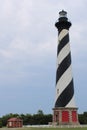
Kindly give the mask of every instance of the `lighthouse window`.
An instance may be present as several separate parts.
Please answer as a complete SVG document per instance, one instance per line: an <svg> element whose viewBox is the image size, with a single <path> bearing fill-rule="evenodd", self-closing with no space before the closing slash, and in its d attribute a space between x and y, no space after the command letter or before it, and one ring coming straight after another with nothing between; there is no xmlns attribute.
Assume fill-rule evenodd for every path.
<svg viewBox="0 0 87 130"><path fill-rule="evenodd" d="M59 89L57 89L57 93L59 93Z"/></svg>

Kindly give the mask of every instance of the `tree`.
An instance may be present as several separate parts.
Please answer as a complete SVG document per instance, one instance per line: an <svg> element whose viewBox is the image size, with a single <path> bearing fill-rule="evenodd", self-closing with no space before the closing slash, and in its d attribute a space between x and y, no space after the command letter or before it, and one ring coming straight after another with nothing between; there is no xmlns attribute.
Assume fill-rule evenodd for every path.
<svg viewBox="0 0 87 130"><path fill-rule="evenodd" d="M42 110L38 110L37 114L39 115L43 115L44 114Z"/></svg>
<svg viewBox="0 0 87 130"><path fill-rule="evenodd" d="M10 113L11 114L7 114L3 116L1 120L2 120L2 125L5 126L7 125L7 120L10 118L14 117L18 117L19 115L18 114L14 114Z"/></svg>
<svg viewBox="0 0 87 130"><path fill-rule="evenodd" d="M1 129L3 125L2 124L2 119L0 117L0 127Z"/></svg>
<svg viewBox="0 0 87 130"><path fill-rule="evenodd" d="M84 114L80 114L78 115L80 124L87 124L87 112L82 113Z"/></svg>

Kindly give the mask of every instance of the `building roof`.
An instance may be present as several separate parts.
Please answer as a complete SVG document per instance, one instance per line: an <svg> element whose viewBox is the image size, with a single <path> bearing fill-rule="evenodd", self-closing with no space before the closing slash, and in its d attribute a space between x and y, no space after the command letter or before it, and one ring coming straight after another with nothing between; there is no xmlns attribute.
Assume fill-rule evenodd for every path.
<svg viewBox="0 0 87 130"><path fill-rule="evenodd" d="M9 121L13 121L11 122L16 121L22 121L22 119L14 117L15 118L11 118L7 120Z"/></svg>

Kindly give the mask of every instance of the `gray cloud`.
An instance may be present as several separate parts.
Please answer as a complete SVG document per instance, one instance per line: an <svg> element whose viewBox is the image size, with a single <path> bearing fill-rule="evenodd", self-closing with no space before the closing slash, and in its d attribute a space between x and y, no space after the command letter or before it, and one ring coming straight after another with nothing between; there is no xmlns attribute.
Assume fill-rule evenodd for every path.
<svg viewBox="0 0 87 130"><path fill-rule="evenodd" d="M72 26L70 30L70 39L72 55L73 67L73 72L75 76L76 96L80 98L80 95L83 90L81 83L81 78L84 77L84 81L85 82L84 89L86 86L86 74L84 75L87 64L86 59L86 50L87 46L86 42L87 40L86 36L87 30L86 22L87 24L86 8L87 0L73 0L73 3L69 0L66 2L63 0L60 1L56 0L52 1L48 0L36 0L38 1L32 0L0 0L0 78L1 84L0 88L1 92L0 100L4 97L3 102L13 99L16 105L17 98L20 96L20 102L24 101L28 102L28 99L37 97L38 104L35 108L35 105L33 111L31 107L29 112L35 112L36 109L39 109L39 105L43 109L49 103L44 100L44 95L47 90L48 96L46 92L46 98L50 97L52 101L50 102L48 107L46 111L47 112L51 111L52 103L54 98L55 92L54 93L55 85L56 58L57 36L57 29L53 26L58 18L58 12L64 8L68 13L69 18L72 22ZM16 111L8 106L8 111L2 109L7 106L3 103L1 113L3 114L10 111L17 112L17 109ZM43 90L43 104L41 103L42 101L37 95L40 95L42 90ZM81 106L82 106L77 99L78 106L80 106L80 111L84 110ZM20 108L19 104L19 100L17 104L18 105L18 113ZM31 102L27 106L30 107L33 101L29 101ZM27 110L22 109L21 111L26 113ZM14 98L14 97L18 89L17 96ZM80 86L80 93L77 92ZM3 93L6 89L7 93ZM84 97L81 102L83 103ZM14 87L14 93L12 90ZM26 92L27 94L27 100L26 97ZM21 87L21 92L19 91ZM49 92L50 89L50 94ZM29 91L29 96L28 94Z"/></svg>

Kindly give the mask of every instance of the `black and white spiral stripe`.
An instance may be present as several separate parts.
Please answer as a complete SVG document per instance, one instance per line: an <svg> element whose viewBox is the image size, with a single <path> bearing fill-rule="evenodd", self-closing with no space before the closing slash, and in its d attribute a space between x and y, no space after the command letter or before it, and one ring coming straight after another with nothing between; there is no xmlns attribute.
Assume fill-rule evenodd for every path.
<svg viewBox="0 0 87 130"><path fill-rule="evenodd" d="M59 43L58 41L57 57L57 63L56 78L56 96L55 107L75 107L74 98L74 92L73 79L72 75L71 60L71 54L70 50L69 37L69 31L66 29L62 29L59 33L59 38L58 36Z"/></svg>

